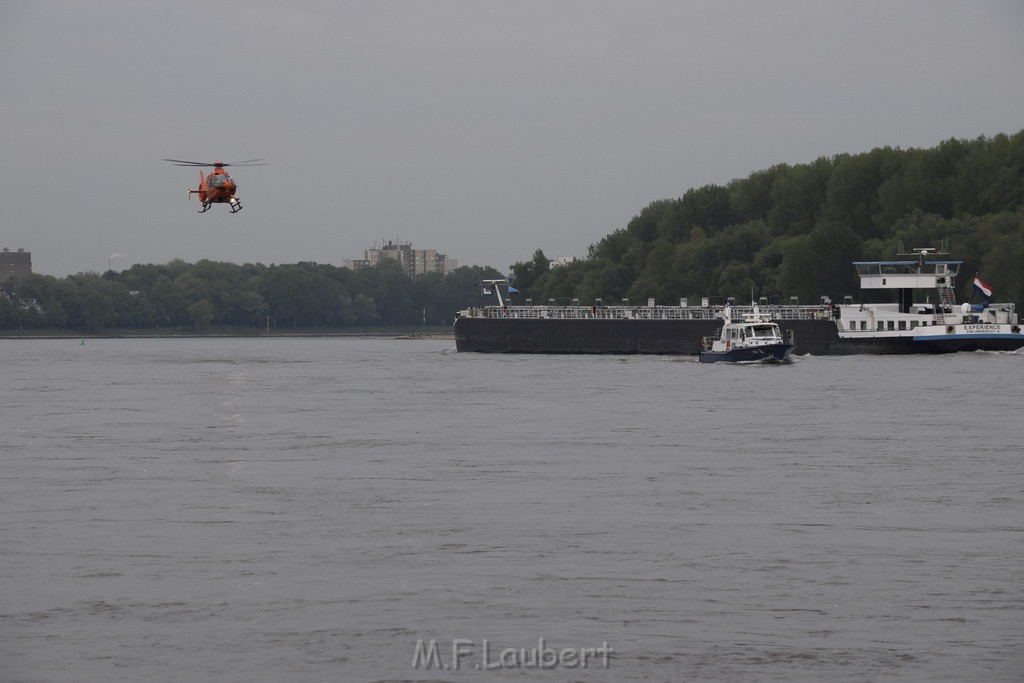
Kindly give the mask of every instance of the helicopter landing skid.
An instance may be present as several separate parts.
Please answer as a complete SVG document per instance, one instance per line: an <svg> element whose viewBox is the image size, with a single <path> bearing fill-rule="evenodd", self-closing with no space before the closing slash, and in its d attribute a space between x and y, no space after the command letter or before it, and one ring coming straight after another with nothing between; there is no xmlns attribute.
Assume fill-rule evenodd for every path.
<svg viewBox="0 0 1024 683"><path fill-rule="evenodd" d="M228 202L230 213L236 213L242 209L242 206L239 201L235 200L236 201ZM197 213L204 213L211 209L214 202L208 201L203 203L202 207Z"/></svg>

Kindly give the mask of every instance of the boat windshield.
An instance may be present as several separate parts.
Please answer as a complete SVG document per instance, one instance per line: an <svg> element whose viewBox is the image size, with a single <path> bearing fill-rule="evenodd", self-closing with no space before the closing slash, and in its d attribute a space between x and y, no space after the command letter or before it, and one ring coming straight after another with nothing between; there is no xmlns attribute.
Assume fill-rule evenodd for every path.
<svg viewBox="0 0 1024 683"><path fill-rule="evenodd" d="M774 338L777 334L775 325L758 325L750 328L747 335L759 338Z"/></svg>

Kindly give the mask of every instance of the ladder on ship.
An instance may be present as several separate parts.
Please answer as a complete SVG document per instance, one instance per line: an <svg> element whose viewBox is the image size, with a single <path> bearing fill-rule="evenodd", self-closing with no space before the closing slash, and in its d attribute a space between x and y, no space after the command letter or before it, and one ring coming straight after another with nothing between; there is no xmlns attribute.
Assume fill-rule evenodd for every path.
<svg viewBox="0 0 1024 683"><path fill-rule="evenodd" d="M936 310L936 319L940 321L944 319L944 314L953 312L956 305L955 289L947 284L938 284L937 289L939 301Z"/></svg>

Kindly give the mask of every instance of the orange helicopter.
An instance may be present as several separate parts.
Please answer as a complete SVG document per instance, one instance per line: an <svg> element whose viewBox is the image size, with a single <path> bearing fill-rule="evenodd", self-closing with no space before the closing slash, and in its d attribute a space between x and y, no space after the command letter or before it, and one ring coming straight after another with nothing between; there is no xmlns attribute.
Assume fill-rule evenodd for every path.
<svg viewBox="0 0 1024 683"><path fill-rule="evenodd" d="M188 190L189 199L194 194L198 194L203 207L198 213L203 213L210 209L213 203L228 203L232 214L241 210L242 206L239 199L236 195L237 185L224 169L228 166L251 166L266 165L261 158L232 163L218 162L209 163L168 159L163 159L179 166L206 167L214 167L213 171L206 177L200 169L200 181L198 190Z"/></svg>

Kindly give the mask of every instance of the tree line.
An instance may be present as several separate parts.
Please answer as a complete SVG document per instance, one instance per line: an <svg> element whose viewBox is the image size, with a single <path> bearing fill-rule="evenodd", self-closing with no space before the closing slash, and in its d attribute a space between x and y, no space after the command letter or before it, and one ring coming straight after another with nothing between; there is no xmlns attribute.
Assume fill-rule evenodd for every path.
<svg viewBox="0 0 1024 683"><path fill-rule="evenodd" d="M456 311L479 302L480 293L477 285L482 279L502 277L493 267L463 266L448 274L428 273L411 279L397 261L386 259L374 267L356 270L309 262L282 265L238 264L205 260L190 264L180 259L164 264L137 264L122 272L84 273L61 278L36 273L12 279L2 287L8 296L0 296L0 329L61 329L95 331L110 329L185 329L203 331L222 326L263 330L269 324L274 330L436 325L451 323Z"/></svg>
<svg viewBox="0 0 1024 683"><path fill-rule="evenodd" d="M587 258L554 269L542 251L511 266L517 290L537 303L575 298L583 302L654 298L661 304L677 303L681 297L747 300L752 296L818 302L823 295L840 302L846 294L863 301L888 300L889 292L860 291L852 260L894 260L901 242L906 248L948 246L951 260L964 260L957 286L964 300L970 295L972 275L979 270L999 301L1024 302L1024 131L967 140L950 139L931 149L878 148L863 154L843 154L796 165L780 164L726 184L689 189L679 198L653 201L627 224L590 246Z"/></svg>

